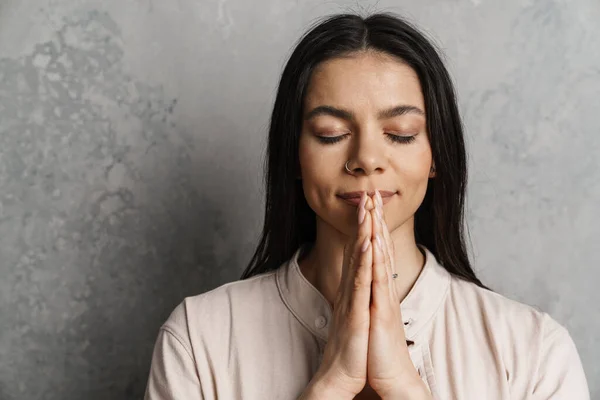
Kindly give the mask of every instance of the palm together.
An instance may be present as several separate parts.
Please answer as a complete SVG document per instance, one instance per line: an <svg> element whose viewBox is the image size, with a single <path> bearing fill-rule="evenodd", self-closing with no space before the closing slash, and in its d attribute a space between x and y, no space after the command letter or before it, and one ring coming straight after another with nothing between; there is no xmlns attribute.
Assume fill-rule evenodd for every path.
<svg viewBox="0 0 600 400"><path fill-rule="evenodd" d="M372 251L372 276L369 337L367 361L367 383L383 399L389 398L398 399L412 399L411 393L418 393L422 394L418 399L431 399L426 388L410 358L405 335L403 321L400 308L400 301L391 275L397 272L394 263L394 245L383 214L383 203L380 193L376 190L373 199L367 196L367 200L364 212L370 213L371 241L368 251Z"/></svg>

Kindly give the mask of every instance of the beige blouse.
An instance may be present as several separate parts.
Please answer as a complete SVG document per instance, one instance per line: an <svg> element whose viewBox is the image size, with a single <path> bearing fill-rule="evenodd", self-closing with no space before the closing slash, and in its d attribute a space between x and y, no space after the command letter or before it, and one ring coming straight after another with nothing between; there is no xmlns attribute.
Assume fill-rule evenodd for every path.
<svg viewBox="0 0 600 400"><path fill-rule="evenodd" d="M228 283L202 294L185 298L174 310L158 331L144 400L196 399L245 400L293 400L300 395L319 366L327 339L332 310L325 298L301 273L297 262L301 247L289 261L276 270L247 279ZM421 246L427 255L425 265L415 284L400 305L405 324L406 338L415 342L409 347L411 359L435 399L479 400L512 399L589 400L590 394L578 352L568 331L548 314L455 277L444 269L429 250Z"/></svg>

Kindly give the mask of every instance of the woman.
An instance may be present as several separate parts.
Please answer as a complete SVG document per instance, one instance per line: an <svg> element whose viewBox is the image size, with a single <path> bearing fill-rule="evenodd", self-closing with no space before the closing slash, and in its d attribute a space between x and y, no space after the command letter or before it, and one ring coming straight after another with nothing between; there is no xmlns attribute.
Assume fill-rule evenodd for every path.
<svg viewBox="0 0 600 400"><path fill-rule="evenodd" d="M283 71L271 119L267 157L265 222L261 241L241 280L184 300L159 330L145 399L487 399L589 399L588 387L577 350L567 330L546 313L496 294L480 282L470 265L464 242L463 213L466 182L466 160L462 127L451 80L435 48L417 29L391 13L363 17L347 14L330 17L319 22L300 40Z"/></svg>

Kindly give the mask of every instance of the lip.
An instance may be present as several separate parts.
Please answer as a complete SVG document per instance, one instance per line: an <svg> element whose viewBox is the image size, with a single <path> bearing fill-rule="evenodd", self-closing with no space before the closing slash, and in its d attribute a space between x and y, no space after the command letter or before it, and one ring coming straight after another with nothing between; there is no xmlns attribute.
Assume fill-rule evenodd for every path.
<svg viewBox="0 0 600 400"><path fill-rule="evenodd" d="M356 191L352 192L347 192L336 195L346 202L352 205L357 206L359 205L363 191ZM380 192L382 199L384 205L388 203L397 192L387 191L382 190L378 192ZM375 192L373 191L367 191L368 196L374 196Z"/></svg>

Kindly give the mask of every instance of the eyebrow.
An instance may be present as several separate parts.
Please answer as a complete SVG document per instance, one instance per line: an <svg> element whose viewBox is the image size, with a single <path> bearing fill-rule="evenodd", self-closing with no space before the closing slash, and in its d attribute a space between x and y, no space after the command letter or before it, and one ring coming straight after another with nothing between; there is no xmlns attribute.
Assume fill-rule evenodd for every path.
<svg viewBox="0 0 600 400"><path fill-rule="evenodd" d="M308 120L321 115L328 115L347 120L352 122L355 121L355 115L350 111L331 106L323 105L324 106L319 106L313 109L305 116L304 120ZM383 110L378 113L378 119L388 119L397 116L405 115L411 113L417 114L425 117L425 112L416 106L408 105L398 105L391 108Z"/></svg>

